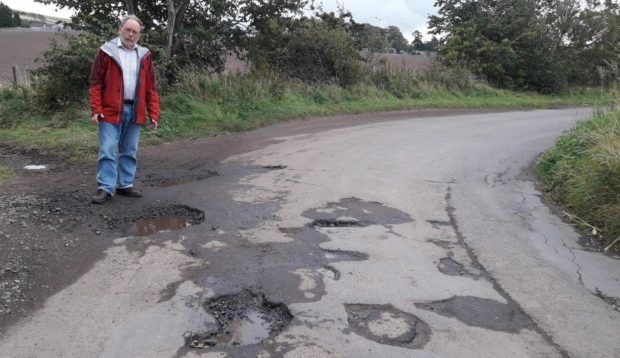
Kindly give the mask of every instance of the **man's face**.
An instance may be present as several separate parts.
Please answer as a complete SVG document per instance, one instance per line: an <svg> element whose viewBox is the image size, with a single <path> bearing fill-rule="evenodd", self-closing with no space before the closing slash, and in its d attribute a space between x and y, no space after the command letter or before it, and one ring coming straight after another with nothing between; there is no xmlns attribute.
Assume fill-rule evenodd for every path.
<svg viewBox="0 0 620 358"><path fill-rule="evenodd" d="M128 19L119 29L119 35L122 43L125 48L130 49L134 47L140 37L140 26L138 22L132 19Z"/></svg>

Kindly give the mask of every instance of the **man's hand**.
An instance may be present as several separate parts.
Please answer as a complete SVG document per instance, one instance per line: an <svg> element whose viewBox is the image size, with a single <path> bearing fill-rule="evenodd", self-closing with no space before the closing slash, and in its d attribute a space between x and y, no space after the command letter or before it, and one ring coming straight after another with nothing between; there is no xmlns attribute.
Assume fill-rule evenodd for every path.
<svg viewBox="0 0 620 358"><path fill-rule="evenodd" d="M99 123L99 119L102 118L104 118L104 115L102 114L94 114L91 118L91 123L97 125Z"/></svg>
<svg viewBox="0 0 620 358"><path fill-rule="evenodd" d="M158 125L158 122L152 119L150 119L149 124L148 123L147 127L152 130L157 129Z"/></svg>

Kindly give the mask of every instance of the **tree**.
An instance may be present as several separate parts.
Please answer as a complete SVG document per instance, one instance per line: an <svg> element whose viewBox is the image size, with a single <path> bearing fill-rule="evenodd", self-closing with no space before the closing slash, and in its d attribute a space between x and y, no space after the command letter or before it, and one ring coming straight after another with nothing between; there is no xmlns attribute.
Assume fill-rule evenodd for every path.
<svg viewBox="0 0 620 358"><path fill-rule="evenodd" d="M315 17L287 18L277 18L269 20L250 40L249 57L258 69L270 69L287 77L309 82L336 83L343 86L353 85L361 79L361 57L352 37L351 32L355 25L349 13L341 13L337 16L333 13L318 13Z"/></svg>
<svg viewBox="0 0 620 358"><path fill-rule="evenodd" d="M115 1L93 0L88 1L76 0L34 0L43 3L56 5L60 7L73 9L76 13L72 18L72 27L103 36L109 36L116 31L118 19L127 14L135 14L144 22L145 28L143 42L155 50L160 49L170 60L179 65L190 65L216 71L222 68L227 49L237 49L244 43L244 37L257 32L269 19L297 15L306 4L307 0L178 0L159 0L143 1L133 0Z"/></svg>
<svg viewBox="0 0 620 358"><path fill-rule="evenodd" d="M370 24L364 23L355 27L352 32L352 36L359 49L367 48L372 52L383 52L386 48L390 46L386 38L385 30L379 27L374 26Z"/></svg>
<svg viewBox="0 0 620 358"><path fill-rule="evenodd" d="M614 73L614 68L618 67L620 48L620 6L612 1L603 1L587 0L584 8L577 17L575 27L570 34L572 45L574 65L571 71L571 80L588 84L605 83L608 79L610 72Z"/></svg>
<svg viewBox="0 0 620 358"><path fill-rule="evenodd" d="M385 32L386 41L389 43L390 47L394 48L397 52L397 53L401 53L402 51L406 51L408 47L408 42L403 35L400 29L396 26L388 26Z"/></svg>
<svg viewBox="0 0 620 358"><path fill-rule="evenodd" d="M414 50L419 51L424 51L425 49L424 42L423 44L422 38L422 34L417 30L412 33L413 39L411 44Z"/></svg>
<svg viewBox="0 0 620 358"><path fill-rule="evenodd" d="M0 3L0 28L5 27L12 27L21 26L21 20L18 14L13 12L8 6L1 2Z"/></svg>
<svg viewBox="0 0 620 358"><path fill-rule="evenodd" d="M564 44L561 40L563 31L561 26L556 26L558 31L554 34L549 30L550 14L557 14L556 9L548 5L552 0L437 0L435 4L438 9L437 15L429 16L429 26L433 35L444 35L439 48L441 61L449 65L462 66L483 77L495 85L512 88L534 89L545 92L558 91L566 85L568 75L562 57L563 53L557 49Z"/></svg>

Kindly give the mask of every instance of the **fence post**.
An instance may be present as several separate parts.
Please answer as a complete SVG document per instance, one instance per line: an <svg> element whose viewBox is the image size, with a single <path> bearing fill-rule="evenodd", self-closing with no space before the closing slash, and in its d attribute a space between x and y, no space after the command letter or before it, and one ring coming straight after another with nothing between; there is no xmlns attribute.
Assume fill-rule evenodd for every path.
<svg viewBox="0 0 620 358"><path fill-rule="evenodd" d="M17 73L16 66L12 66L13 80L13 82L16 86L17 82Z"/></svg>

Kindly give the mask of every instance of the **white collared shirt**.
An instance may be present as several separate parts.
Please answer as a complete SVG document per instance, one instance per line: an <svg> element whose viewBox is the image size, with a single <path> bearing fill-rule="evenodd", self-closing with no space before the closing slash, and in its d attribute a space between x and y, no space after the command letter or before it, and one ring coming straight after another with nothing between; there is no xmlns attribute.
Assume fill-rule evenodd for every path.
<svg viewBox="0 0 620 358"><path fill-rule="evenodd" d="M119 48L120 65L121 65L123 77L124 95L124 100L134 100L137 83L138 69L138 53L136 45L130 50L127 50L123 45L119 36L117 41L117 45Z"/></svg>

